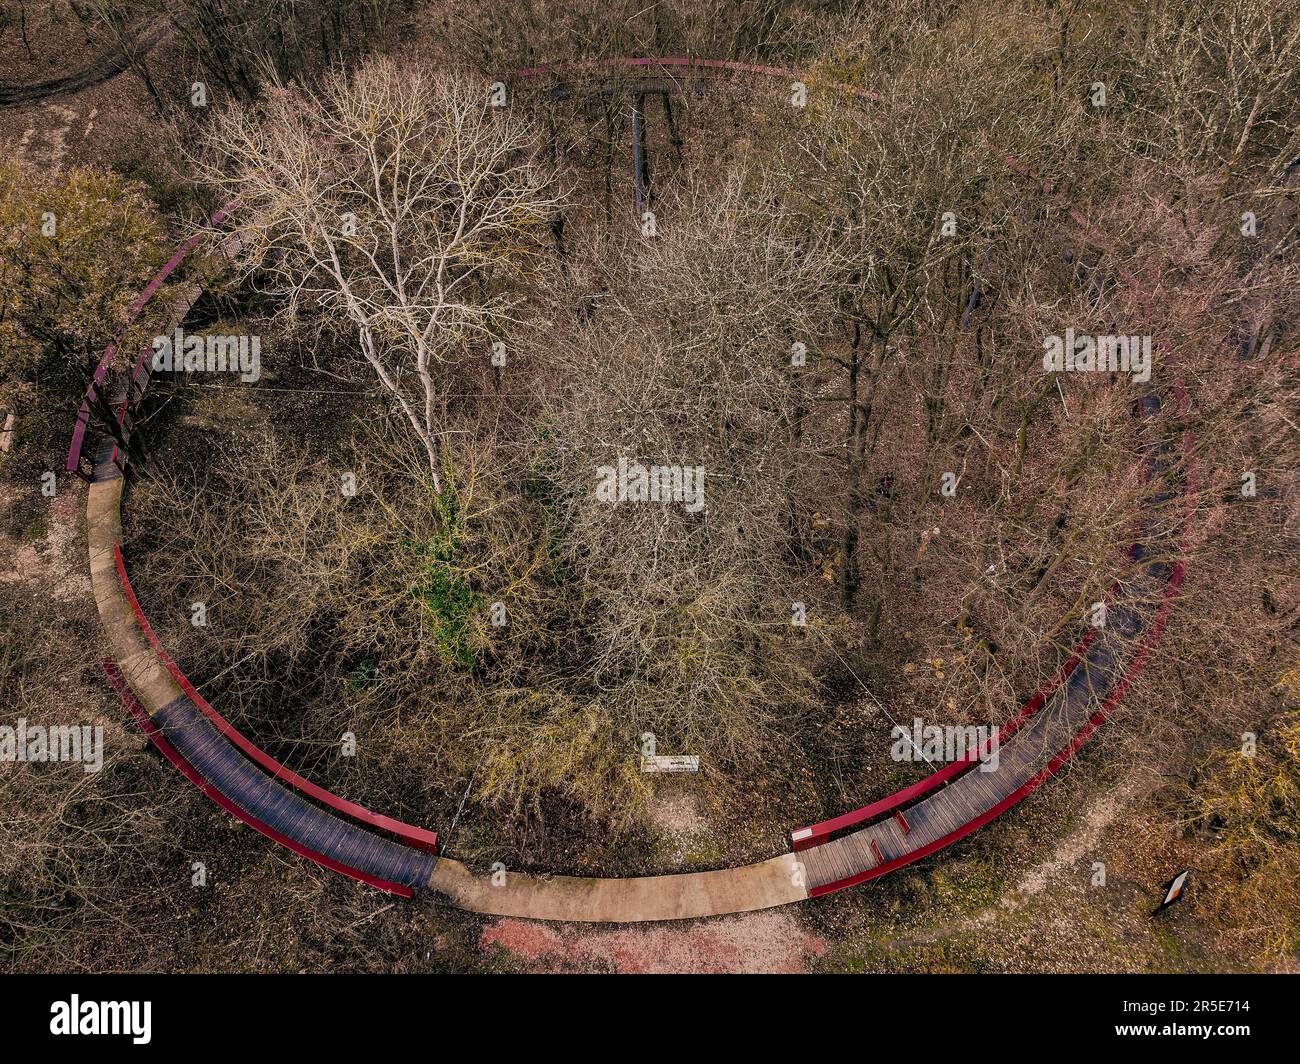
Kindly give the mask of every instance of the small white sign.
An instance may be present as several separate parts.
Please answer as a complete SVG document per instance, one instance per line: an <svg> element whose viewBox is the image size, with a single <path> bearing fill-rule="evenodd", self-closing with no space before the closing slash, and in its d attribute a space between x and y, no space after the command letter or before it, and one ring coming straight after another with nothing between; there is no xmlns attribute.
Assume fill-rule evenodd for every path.
<svg viewBox="0 0 1300 1064"><path fill-rule="evenodd" d="M698 772L699 764L699 759L697 755L653 755L642 757L642 771L648 773Z"/></svg>

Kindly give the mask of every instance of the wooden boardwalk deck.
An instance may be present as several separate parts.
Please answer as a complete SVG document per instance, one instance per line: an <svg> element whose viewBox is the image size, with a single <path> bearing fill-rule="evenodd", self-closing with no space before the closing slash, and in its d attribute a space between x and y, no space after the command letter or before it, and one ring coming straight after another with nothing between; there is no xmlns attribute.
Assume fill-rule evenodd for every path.
<svg viewBox="0 0 1300 1064"><path fill-rule="evenodd" d="M438 860L433 854L388 839L330 814L274 781L221 734L186 694L151 713L152 721L175 750L218 791L246 813L317 854L376 879L414 889L426 887Z"/></svg>
<svg viewBox="0 0 1300 1064"><path fill-rule="evenodd" d="M1107 625L1093 641L1078 668L1038 712L999 749L996 768L981 763L954 778L949 784L913 805L902 807L902 820L893 812L885 819L801 852L807 886L814 895L937 844L998 807L1026 786L1061 753L1088 722L1133 655L1142 626L1138 609L1128 605L1111 607ZM1133 591L1140 599L1145 592L1158 597L1162 581L1154 565L1144 568Z"/></svg>

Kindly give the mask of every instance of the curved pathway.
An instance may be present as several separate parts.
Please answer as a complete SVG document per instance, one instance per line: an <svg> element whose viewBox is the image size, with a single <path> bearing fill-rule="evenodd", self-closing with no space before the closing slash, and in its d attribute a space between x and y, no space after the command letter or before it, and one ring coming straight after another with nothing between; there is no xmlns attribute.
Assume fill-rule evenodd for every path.
<svg viewBox="0 0 1300 1064"><path fill-rule="evenodd" d="M120 48L109 48L101 53L85 67L70 74L56 78L22 84L0 84L0 109L38 103L49 99L78 93L109 81L128 68L131 62ZM149 27L136 37L136 46L147 52L157 45L170 31L170 24L163 23Z"/></svg>
<svg viewBox="0 0 1300 1064"><path fill-rule="evenodd" d="M1163 630L1184 572L1184 563L1165 564L1141 537L1130 553L1136 564L1123 597L1111 605L1106 629L1089 633L1063 667L1004 729L996 771L972 759L942 769L933 776L856 812L792 833L793 850L757 864L708 872L632 878L549 877L507 872L481 874L452 859L433 857L436 835L371 812L318 788L256 748L205 702L162 648L130 586L122 553L120 512L126 462L110 436L93 443L93 461L84 461L90 404L83 404L67 466L88 478L87 521L93 593L113 652L104 669L131 712L169 760L205 793L257 831L322 865L402 896L423 890L439 901L477 912L540 919L612 922L693 918L762 909L844 889L925 857L973 832L1030 794L1062 767L1123 698ZM1168 443L1148 439L1144 463L1152 511L1177 503L1165 485ZM198 296L193 285L169 306L159 333L171 332ZM189 240L160 273L133 310L133 319L195 245ZM700 66L696 60L630 60L580 65L583 70L650 64ZM148 386L147 348L129 374L136 389ZM1160 401L1151 394L1135 404L1143 421L1158 412ZM102 387L116 348L109 347L91 388ZM125 390L112 401L120 424L127 425ZM574 65L519 71L521 76L562 73ZM794 76L782 68L744 68L750 72ZM707 68L740 69L739 64L711 64ZM1193 488L1190 474L1184 491L1189 499Z"/></svg>

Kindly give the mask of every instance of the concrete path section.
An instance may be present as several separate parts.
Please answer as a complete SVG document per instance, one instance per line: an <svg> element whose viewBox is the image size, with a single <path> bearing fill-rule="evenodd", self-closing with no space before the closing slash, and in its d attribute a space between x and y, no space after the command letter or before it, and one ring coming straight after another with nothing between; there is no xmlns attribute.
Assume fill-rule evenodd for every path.
<svg viewBox="0 0 1300 1064"><path fill-rule="evenodd" d="M804 900L808 897L796 854L784 854L757 864L709 872L634 878L541 877L505 871L493 874L475 875L462 863L441 858L428 886L438 900L456 907L487 914L548 920L614 923L695 918L752 911Z"/></svg>

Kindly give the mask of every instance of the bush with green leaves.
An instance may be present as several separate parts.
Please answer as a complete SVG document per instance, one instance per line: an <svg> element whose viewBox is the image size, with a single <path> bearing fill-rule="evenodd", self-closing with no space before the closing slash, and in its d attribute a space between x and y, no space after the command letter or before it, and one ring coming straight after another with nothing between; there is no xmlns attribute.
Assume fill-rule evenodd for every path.
<svg viewBox="0 0 1300 1064"><path fill-rule="evenodd" d="M45 394L70 395L82 389L106 345L117 336L134 301L164 257L166 243L160 221L142 185L101 169L44 170L19 160L0 161L0 406L23 408L41 401Z"/></svg>

